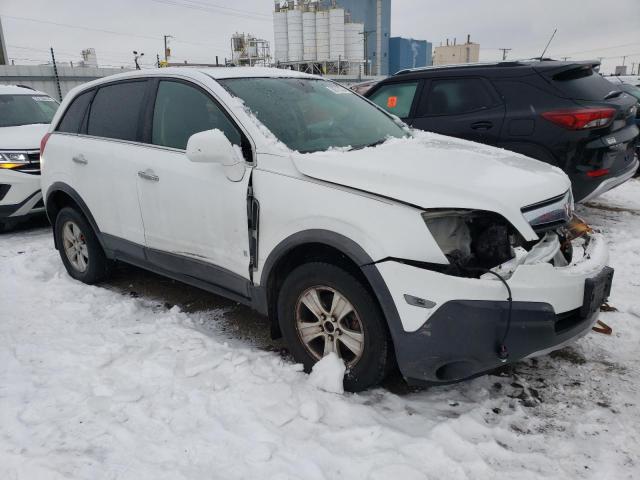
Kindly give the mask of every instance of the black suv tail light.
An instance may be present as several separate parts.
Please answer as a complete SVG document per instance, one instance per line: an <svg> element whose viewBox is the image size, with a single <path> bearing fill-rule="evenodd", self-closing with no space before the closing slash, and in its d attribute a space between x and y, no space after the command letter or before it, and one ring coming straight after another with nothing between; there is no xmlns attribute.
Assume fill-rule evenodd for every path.
<svg viewBox="0 0 640 480"><path fill-rule="evenodd" d="M559 110L542 113L542 117L558 125L570 130L583 130L595 128L600 128L608 126L613 120L617 111L612 108L582 108L580 109Z"/></svg>

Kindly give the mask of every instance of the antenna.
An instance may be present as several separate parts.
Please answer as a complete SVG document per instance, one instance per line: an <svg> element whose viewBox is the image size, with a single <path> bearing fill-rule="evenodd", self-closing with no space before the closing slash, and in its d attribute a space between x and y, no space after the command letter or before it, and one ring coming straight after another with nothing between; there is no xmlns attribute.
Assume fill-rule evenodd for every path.
<svg viewBox="0 0 640 480"><path fill-rule="evenodd" d="M542 61L547 50L557 31L557 28L555 28L553 33L547 44L540 57L540 61Z"/></svg>

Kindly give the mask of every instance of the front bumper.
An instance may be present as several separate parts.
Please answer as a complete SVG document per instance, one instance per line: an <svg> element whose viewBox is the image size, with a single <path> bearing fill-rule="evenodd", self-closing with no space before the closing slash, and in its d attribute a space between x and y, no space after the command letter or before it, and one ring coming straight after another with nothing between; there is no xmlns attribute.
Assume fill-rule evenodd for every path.
<svg viewBox="0 0 640 480"><path fill-rule="evenodd" d="M44 213L44 209L40 184L40 176L8 170L0 169L0 222L5 223L11 223L28 216L36 214Z"/></svg>
<svg viewBox="0 0 640 480"><path fill-rule="evenodd" d="M412 383L447 383L464 379L486 372L504 364L498 357L497 349L506 327L509 303L505 286L495 278L478 279L451 276L394 261L386 261L376 264L388 288L399 315L401 326L390 325L399 366L404 377ZM511 328L505 344L509 352L508 363L561 346L587 333L597 318L597 312L585 311L585 282L602 273L609 258L604 238L594 233L586 246L577 246L571 263L565 267L555 267L549 263L518 266L507 282L511 289L513 298ZM427 300L421 306L407 300L405 296Z"/></svg>

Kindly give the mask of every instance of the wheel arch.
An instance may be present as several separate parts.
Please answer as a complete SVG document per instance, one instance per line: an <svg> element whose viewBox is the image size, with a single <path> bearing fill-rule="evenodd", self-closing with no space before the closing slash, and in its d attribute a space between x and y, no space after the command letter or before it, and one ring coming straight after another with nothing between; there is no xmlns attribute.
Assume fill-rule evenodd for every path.
<svg viewBox="0 0 640 480"><path fill-rule="evenodd" d="M260 275L261 290L263 297L261 303L263 312L269 316L273 338L281 337L276 306L279 289L288 273L298 266L308 262L322 261L341 267L363 282L364 287L369 289L378 302L393 338L395 329L401 326L399 315L391 295L373 260L361 246L351 239L338 233L326 230L315 229L298 232L281 241L271 252L265 262Z"/></svg>
<svg viewBox="0 0 640 480"><path fill-rule="evenodd" d="M106 253L107 250L103 242L102 236L95 220L88 207L79 194L72 187L65 183L61 182L56 182L51 185L47 191L46 195L45 206L46 212L51 224L55 229L55 221L58 214L63 208L68 207L74 208L80 212L87 220L93 229L100 244ZM57 250L58 246L54 236L54 245Z"/></svg>

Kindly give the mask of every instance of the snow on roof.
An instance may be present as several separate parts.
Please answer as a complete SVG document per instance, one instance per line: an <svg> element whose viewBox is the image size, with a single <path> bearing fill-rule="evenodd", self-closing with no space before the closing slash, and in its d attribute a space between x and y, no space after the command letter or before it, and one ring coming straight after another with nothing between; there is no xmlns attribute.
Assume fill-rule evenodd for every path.
<svg viewBox="0 0 640 480"><path fill-rule="evenodd" d="M0 95L18 95L22 94L29 95L43 95L50 96L43 92L32 89L26 87L15 85L0 85Z"/></svg>

